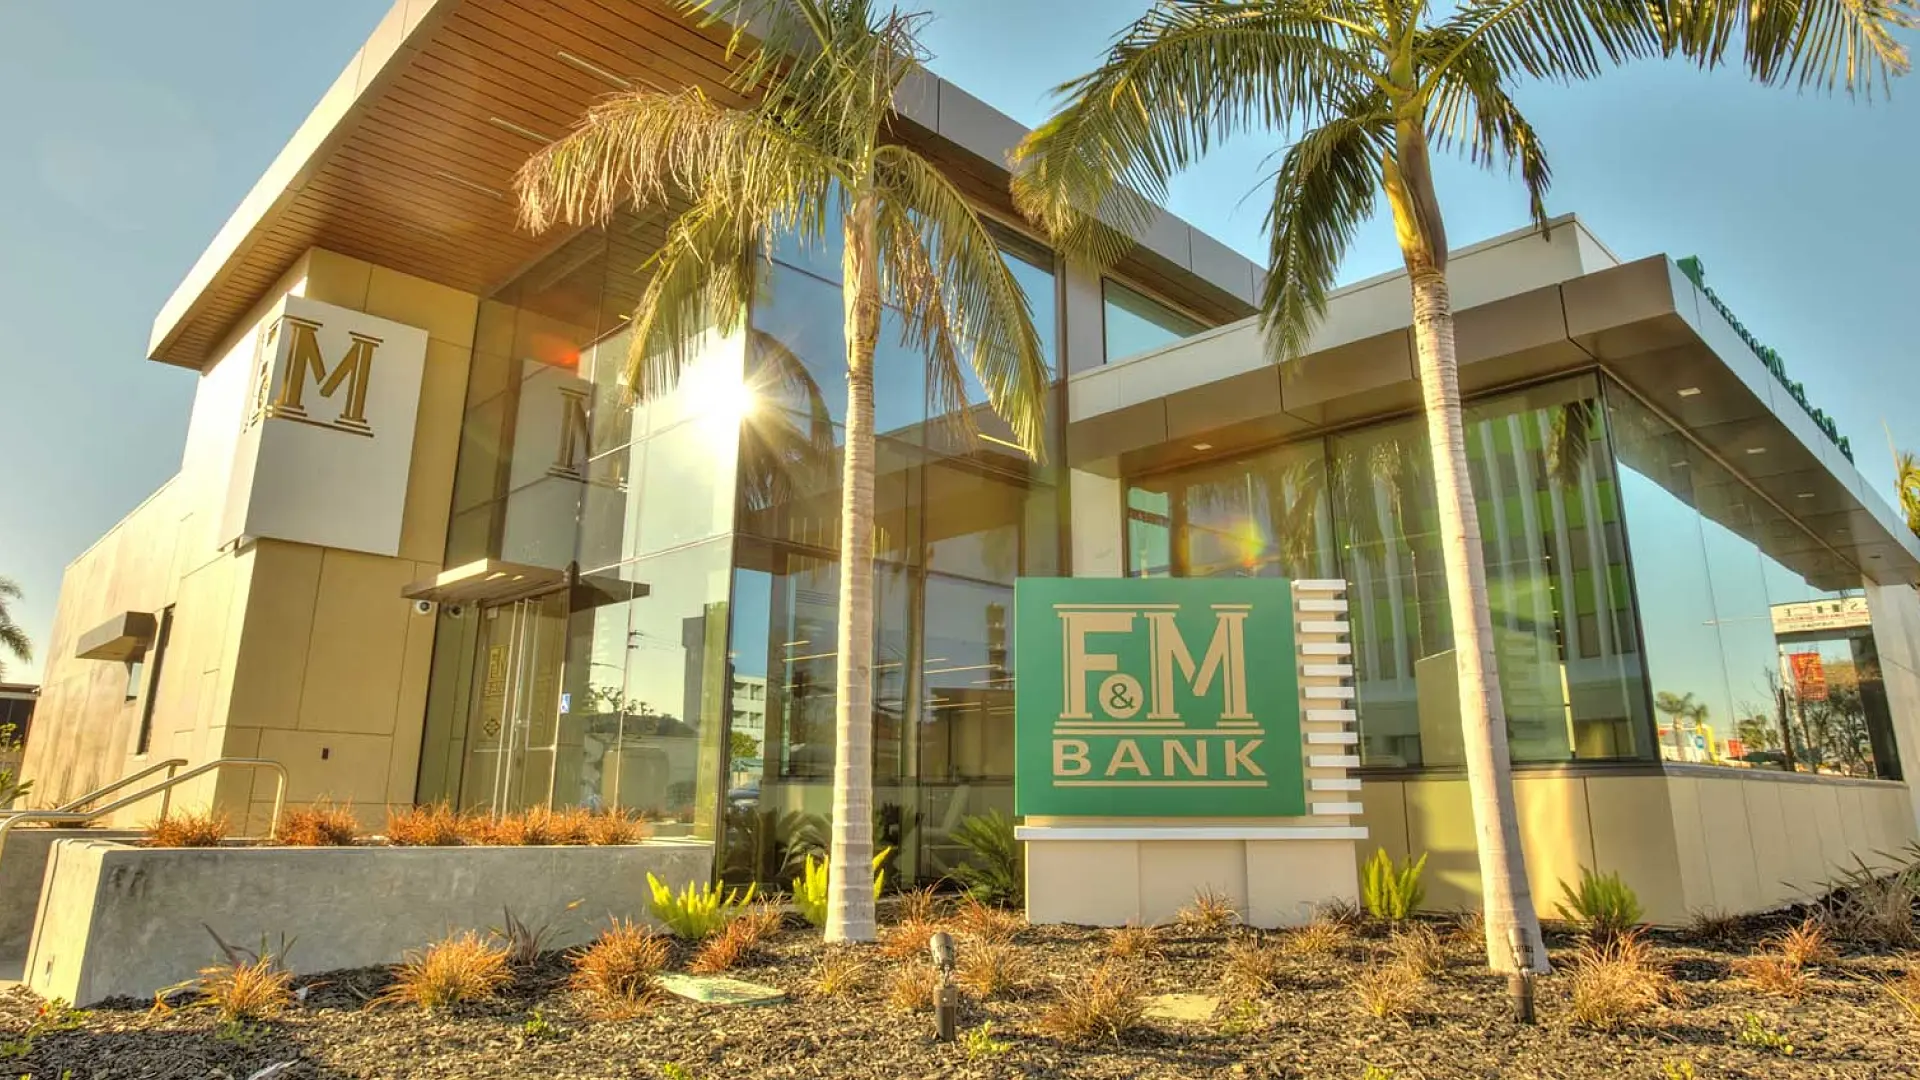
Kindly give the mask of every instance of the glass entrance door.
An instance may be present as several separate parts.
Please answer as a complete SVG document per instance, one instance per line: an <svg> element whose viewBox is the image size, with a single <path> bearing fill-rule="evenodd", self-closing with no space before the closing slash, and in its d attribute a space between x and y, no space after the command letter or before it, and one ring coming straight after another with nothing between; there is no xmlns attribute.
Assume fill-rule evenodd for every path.
<svg viewBox="0 0 1920 1080"><path fill-rule="evenodd" d="M552 803L568 607L565 590L485 607L478 612L480 624L459 801L463 809L482 809L501 814Z"/></svg>

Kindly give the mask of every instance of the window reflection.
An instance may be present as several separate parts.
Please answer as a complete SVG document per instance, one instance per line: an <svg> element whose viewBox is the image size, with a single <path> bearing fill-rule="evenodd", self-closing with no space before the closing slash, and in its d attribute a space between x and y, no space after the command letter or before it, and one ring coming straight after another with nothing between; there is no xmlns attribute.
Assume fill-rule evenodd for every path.
<svg viewBox="0 0 1920 1080"><path fill-rule="evenodd" d="M1202 332L1206 326L1133 289L1110 279L1103 279L1105 359L1110 363L1157 349Z"/></svg>
<svg viewBox="0 0 1920 1080"><path fill-rule="evenodd" d="M1348 587L1364 762L1384 766L1459 764L1462 752L1451 620L1424 422L1416 417L1135 481L1128 491L1129 571L1134 575L1345 577ZM1466 415L1469 467L1480 518L1499 677L1514 760L1544 762L1631 757L1648 751L1637 737L1645 707L1610 454L1592 379L1565 381L1468 405Z"/></svg>
<svg viewBox="0 0 1920 1080"><path fill-rule="evenodd" d="M1632 395L1610 382L1607 397L1620 463L1621 486L1635 558L1635 578L1645 627L1659 753L1669 761L1869 777L1898 775L1897 756L1866 599L1860 593L1858 572L1815 544L1794 523Z"/></svg>

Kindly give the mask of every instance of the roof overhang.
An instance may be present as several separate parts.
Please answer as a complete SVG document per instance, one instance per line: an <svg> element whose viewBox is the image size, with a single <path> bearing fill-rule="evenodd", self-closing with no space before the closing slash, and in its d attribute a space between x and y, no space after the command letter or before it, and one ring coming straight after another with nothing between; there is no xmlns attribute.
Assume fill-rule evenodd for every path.
<svg viewBox="0 0 1920 1080"><path fill-rule="evenodd" d="M487 295L566 236L537 237L518 229L510 182L519 165L548 140L565 133L593 101L622 89L700 87L722 101L745 103L728 85L727 30L691 22L663 0L399 0L193 266L155 320L148 351L153 360L202 368L236 323L310 248L320 247L466 291ZM1006 155L1026 129L957 87L925 72L900 88L898 135L941 164L979 205L1010 222L1017 221L1006 187ZM1261 278L1254 264L1172 216L1161 214L1121 271L1196 313L1220 322L1252 312Z"/></svg>
<svg viewBox="0 0 1920 1080"><path fill-rule="evenodd" d="M1835 554L1878 584L1920 584L1920 542L1692 282L1666 256L1654 256L1504 295L1457 311L1456 342L1461 390L1470 395L1574 371L1599 369L1612 376L1798 525L1792 534L1761 539L1769 554L1806 573ZM1074 467L1112 475L1136 475L1368 420L1417 412L1421 404L1406 316L1395 329L1341 325L1353 316L1336 298L1314 352L1282 367L1266 363L1257 326L1249 320L1069 381L1068 460Z"/></svg>

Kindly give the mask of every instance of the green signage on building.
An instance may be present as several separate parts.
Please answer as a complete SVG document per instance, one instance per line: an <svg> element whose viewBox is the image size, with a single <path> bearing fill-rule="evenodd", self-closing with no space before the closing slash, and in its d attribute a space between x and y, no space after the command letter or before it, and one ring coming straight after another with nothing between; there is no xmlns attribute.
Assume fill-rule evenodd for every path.
<svg viewBox="0 0 1920 1080"><path fill-rule="evenodd" d="M1292 594L1289 582L1275 579L1103 579L1025 578L1016 584L1016 812L1023 815L1161 817L1302 815L1305 808Z"/></svg>

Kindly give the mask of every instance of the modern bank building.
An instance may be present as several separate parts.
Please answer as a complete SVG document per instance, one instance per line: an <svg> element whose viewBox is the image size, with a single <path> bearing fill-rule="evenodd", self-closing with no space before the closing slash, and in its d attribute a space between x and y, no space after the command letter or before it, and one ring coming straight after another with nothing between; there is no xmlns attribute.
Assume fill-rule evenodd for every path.
<svg viewBox="0 0 1920 1080"><path fill-rule="evenodd" d="M328 797L379 826L388 808L440 802L478 810L581 805L648 813L661 835L711 840L719 877L770 880L776 835L825 821L833 772L840 449L845 398L839 253L775 237L746 331L713 339L673 393L639 402L621 384L630 318L666 220L630 211L605 228L537 238L517 228L512 173L602 95L632 87L725 86L725 39L648 0L400 0L207 248L155 320L148 356L198 385L178 472L68 567L24 773L50 806L167 760L267 759L285 766L291 805ZM906 880L936 880L963 855L950 833L965 816L1015 809L1016 579L1287 578L1342 587L1347 625L1320 636L1352 671L1302 684L1351 688L1352 720L1305 725L1303 815L1025 820L1035 905L1070 891L1085 922L1159 917L1209 883L1242 899L1351 891L1353 855L1429 853L1429 906L1473 907L1479 891L1433 484L1414 374L1407 281L1390 274L1339 289L1305 358L1270 366L1253 319L1262 269L1164 213L1130 257L1105 272L1055 254L1011 207L1005 160L1024 130L960 88L927 75L903 87L896 134L939 163L991 220L1032 306L1054 376L1045 460L1029 459L981 403L973 441L929 411L925 366L885 319L877 366L874 766L877 832ZM1778 905L1915 838L1920 735L1920 543L1856 469L1852 451L1690 260L1611 250L1574 217L1463 248L1451 263L1471 470L1522 825L1535 892L1546 908L1583 866L1622 873L1657 922ZM220 768L171 792L173 808L213 807L260 833L273 806L270 772ZM156 816L152 799L117 814L122 825ZM1302 862L1286 843L1330 843Z"/></svg>

